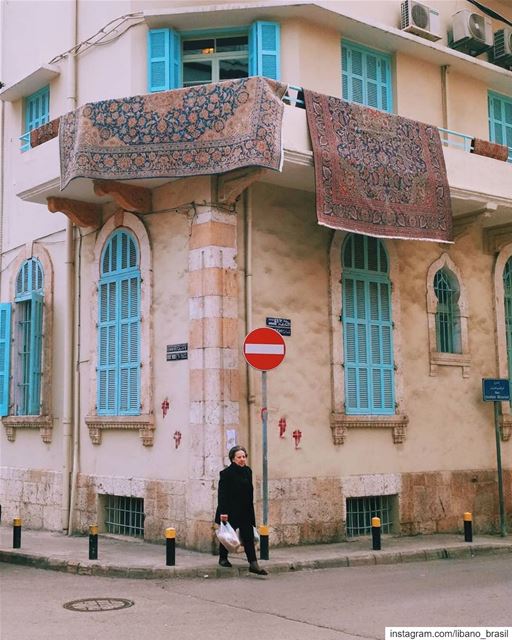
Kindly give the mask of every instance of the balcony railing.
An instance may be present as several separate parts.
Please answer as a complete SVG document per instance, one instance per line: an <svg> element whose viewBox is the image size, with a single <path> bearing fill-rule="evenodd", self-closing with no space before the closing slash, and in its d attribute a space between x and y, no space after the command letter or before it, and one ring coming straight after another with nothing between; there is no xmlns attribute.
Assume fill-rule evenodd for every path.
<svg viewBox="0 0 512 640"><path fill-rule="evenodd" d="M438 127L443 145L460 149L468 153L471 153L471 144L474 136ZM283 98L284 102L289 105L304 109L305 106L303 90L301 87L290 85L287 92ZM512 147L508 147L509 151L507 162L512 163Z"/></svg>

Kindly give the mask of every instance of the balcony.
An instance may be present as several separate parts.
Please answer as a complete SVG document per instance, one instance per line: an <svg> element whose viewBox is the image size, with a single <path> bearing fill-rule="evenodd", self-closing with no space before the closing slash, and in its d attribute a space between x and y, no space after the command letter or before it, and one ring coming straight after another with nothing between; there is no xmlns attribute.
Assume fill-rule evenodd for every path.
<svg viewBox="0 0 512 640"><path fill-rule="evenodd" d="M478 219L483 228L501 227L512 222L512 150L508 163L469 152L472 136L440 129L451 196L456 231ZM17 156L15 163L15 187L17 196L26 201L45 204L49 196L62 197L91 203L100 204L109 200L108 196L99 197L95 192L92 180L80 178L73 180L64 190L60 192L60 171L58 139L54 139ZM285 105L283 125L284 161L282 172L264 170L260 181L284 187L314 192L315 186L313 156L306 118L306 111L301 107L297 92ZM153 189L170 180L160 178L147 180L131 180L126 183Z"/></svg>

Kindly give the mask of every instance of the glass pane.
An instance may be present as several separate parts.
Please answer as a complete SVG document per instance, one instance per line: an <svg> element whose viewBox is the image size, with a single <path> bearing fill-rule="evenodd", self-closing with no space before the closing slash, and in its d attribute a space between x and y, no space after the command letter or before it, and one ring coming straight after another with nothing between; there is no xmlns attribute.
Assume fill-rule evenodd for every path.
<svg viewBox="0 0 512 640"><path fill-rule="evenodd" d="M216 38L216 52L218 53L232 51L248 51L248 36L232 36L234 37Z"/></svg>
<svg viewBox="0 0 512 640"><path fill-rule="evenodd" d="M215 41L212 37L208 39L189 40L183 42L183 55L194 54L200 54L207 55L215 53Z"/></svg>
<svg viewBox="0 0 512 640"><path fill-rule="evenodd" d="M246 59L225 59L219 61L219 80L237 79L240 78L248 77L248 64Z"/></svg>
<svg viewBox="0 0 512 640"><path fill-rule="evenodd" d="M212 63L208 60L203 61L187 62L183 64L183 86L189 86L199 84L210 83L212 80Z"/></svg>

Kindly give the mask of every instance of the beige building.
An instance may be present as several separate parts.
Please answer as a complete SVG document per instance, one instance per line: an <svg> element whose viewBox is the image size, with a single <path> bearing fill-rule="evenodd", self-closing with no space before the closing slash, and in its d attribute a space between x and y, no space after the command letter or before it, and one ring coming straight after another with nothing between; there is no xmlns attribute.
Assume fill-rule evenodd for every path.
<svg viewBox="0 0 512 640"><path fill-rule="evenodd" d="M257 512L261 522L261 375L245 364L241 346L248 331L268 324L288 331L284 363L268 373L268 425L269 521L272 545L325 542L368 533L371 515L380 515L385 533L408 534L461 531L463 512L472 511L477 532L500 530L493 403L482 400L482 379L512 376L512 5L506 0L280 2L50 1L14 0L1 3L1 132L0 499L5 519L20 516L27 527L85 532L92 522L109 532L160 540L166 526L176 526L179 545L210 549L218 474L233 443L246 443L257 482ZM305 111L303 90L350 101L349 117L373 118L375 148L355 133L351 171L362 157L358 177L334 189L359 208L348 227L340 204L330 224L317 218L320 196L313 156L313 110ZM218 151L221 170L201 169L201 154L188 156L181 148L211 114L198 115L183 96L209 95L205 108L229 104L229 87L267 87L259 107L247 107L236 127L257 122L283 151L273 162L243 162L255 146ZM420 215L430 185L415 179L434 170L427 162L415 178L423 147L407 132L417 127L435 143L438 129L443 143L436 174L444 178L431 193L445 205L444 236L428 233ZM500 402L499 430L506 515L512 525L512 415L510 402ZM390 194L387 230L373 232L359 197L375 181ZM403 196L410 184L419 214L414 232L407 240L392 200ZM81 154L86 142L98 149L109 136L117 140L107 156ZM178 131L174 153L150 145ZM174 121L150 121L171 100ZM179 157L189 163L184 174L161 167ZM139 135L137 154L115 155ZM225 108L214 124L215 136L228 122ZM239 81L248 76L266 76L279 82Z"/></svg>

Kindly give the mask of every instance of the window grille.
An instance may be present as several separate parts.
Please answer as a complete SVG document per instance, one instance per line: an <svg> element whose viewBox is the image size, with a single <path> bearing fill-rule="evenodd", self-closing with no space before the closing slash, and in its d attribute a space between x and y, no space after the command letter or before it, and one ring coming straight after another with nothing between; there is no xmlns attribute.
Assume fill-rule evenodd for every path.
<svg viewBox="0 0 512 640"><path fill-rule="evenodd" d="M461 353L460 326L460 316L458 304L459 294L459 290L456 281L449 275L445 269L441 269L436 274L434 278L434 291L438 301L435 318L436 324L437 351L443 353Z"/></svg>
<svg viewBox="0 0 512 640"><path fill-rule="evenodd" d="M124 535L136 537L144 537L144 500L140 498L121 496L107 495L105 509L105 527L107 532L113 534Z"/></svg>
<svg viewBox="0 0 512 640"><path fill-rule="evenodd" d="M374 517L379 517L381 521L381 533L391 533L393 526L393 506L396 496L390 495L385 496L371 496L352 498L347 499L346 503L347 521L346 519L347 536L352 537L364 535L369 535L371 532L371 519Z"/></svg>

